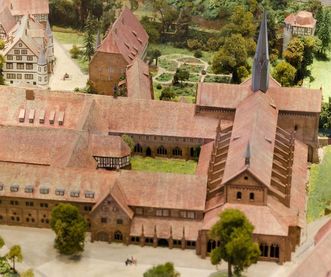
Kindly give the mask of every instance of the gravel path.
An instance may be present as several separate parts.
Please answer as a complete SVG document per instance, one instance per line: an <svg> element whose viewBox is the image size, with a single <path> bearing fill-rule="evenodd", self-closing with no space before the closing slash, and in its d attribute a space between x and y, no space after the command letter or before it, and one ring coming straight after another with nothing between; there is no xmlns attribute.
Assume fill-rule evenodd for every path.
<svg viewBox="0 0 331 277"><path fill-rule="evenodd" d="M68 51L66 49L66 45L61 45L54 37L54 47L56 62L54 69L54 73L55 74L51 75L49 86L51 90L67 90L72 91L76 88L84 88L88 79L88 75L84 74L80 69L78 65L73 61L69 55ZM63 77L65 73L69 74L69 79L63 80Z"/></svg>

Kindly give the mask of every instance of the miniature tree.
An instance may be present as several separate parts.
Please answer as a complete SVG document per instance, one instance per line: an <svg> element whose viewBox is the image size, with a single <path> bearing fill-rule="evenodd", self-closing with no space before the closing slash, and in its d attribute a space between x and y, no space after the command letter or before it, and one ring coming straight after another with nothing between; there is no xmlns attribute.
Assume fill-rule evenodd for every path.
<svg viewBox="0 0 331 277"><path fill-rule="evenodd" d="M179 277L180 275L175 269L173 263L167 262L167 263L155 266L150 269L144 273L143 277Z"/></svg>
<svg viewBox="0 0 331 277"><path fill-rule="evenodd" d="M83 53L86 60L90 61L95 51L95 31L96 27L95 20L89 15L86 22L84 38L84 49L85 47L84 53Z"/></svg>
<svg viewBox="0 0 331 277"><path fill-rule="evenodd" d="M70 204L61 204L53 208L51 215L51 227L54 231L56 235L54 246L61 254L68 255L73 255L83 251L84 250L85 234L87 230L87 225L85 220L79 212L78 208Z"/></svg>
<svg viewBox="0 0 331 277"><path fill-rule="evenodd" d="M15 262L22 262L23 260L22 252L21 251L21 247L19 245L15 245L11 247L9 252L6 256L12 263L12 267L14 271L15 273L16 271L15 266Z"/></svg>
<svg viewBox="0 0 331 277"><path fill-rule="evenodd" d="M236 209L226 209L220 214L220 218L211 229L210 236L214 239L220 241L220 246L214 249L211 253L211 262L216 265L223 260L228 263L228 276L232 277L232 266L234 266L236 275L240 275L244 268L249 267L252 263L256 263L260 254L258 244L253 242L252 238L253 226L242 212Z"/></svg>

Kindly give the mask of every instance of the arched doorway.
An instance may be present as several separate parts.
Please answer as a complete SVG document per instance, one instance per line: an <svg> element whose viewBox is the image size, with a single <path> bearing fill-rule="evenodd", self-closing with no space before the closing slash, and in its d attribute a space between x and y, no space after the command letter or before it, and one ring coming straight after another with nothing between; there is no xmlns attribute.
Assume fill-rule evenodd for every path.
<svg viewBox="0 0 331 277"><path fill-rule="evenodd" d="M123 241L123 236L121 232L120 231L116 231L114 234L114 241L119 241L117 242L122 241Z"/></svg>
<svg viewBox="0 0 331 277"><path fill-rule="evenodd" d="M169 244L167 239L158 239L158 246L163 247L169 247Z"/></svg>
<svg viewBox="0 0 331 277"><path fill-rule="evenodd" d="M99 232L98 234L97 232L96 239L98 241L110 242L109 241L109 237L108 233L104 232Z"/></svg>
<svg viewBox="0 0 331 277"><path fill-rule="evenodd" d="M152 149L151 151L150 147L147 147L146 151L146 155L147 157L151 157L152 155Z"/></svg>

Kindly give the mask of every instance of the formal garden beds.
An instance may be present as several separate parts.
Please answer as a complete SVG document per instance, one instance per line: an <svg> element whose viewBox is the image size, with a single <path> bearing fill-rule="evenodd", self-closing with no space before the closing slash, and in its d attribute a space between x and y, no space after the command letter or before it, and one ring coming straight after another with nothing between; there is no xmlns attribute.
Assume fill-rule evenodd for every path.
<svg viewBox="0 0 331 277"><path fill-rule="evenodd" d="M182 174L191 174L191 175L195 174L197 163L196 161L189 160L189 161L178 159L156 158L136 156L133 156L131 159L132 170L142 171L155 172L173 173Z"/></svg>

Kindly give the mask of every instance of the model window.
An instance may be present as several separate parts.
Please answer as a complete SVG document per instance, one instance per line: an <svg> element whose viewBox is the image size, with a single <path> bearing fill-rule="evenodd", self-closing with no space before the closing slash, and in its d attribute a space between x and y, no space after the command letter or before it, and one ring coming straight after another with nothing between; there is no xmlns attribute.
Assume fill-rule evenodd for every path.
<svg viewBox="0 0 331 277"><path fill-rule="evenodd" d="M161 146L157 148L157 154L160 155L167 155L167 149L163 146Z"/></svg>
<svg viewBox="0 0 331 277"><path fill-rule="evenodd" d="M22 56L16 56L16 60L21 61L22 60Z"/></svg>
<svg viewBox="0 0 331 277"><path fill-rule="evenodd" d="M173 156L182 156L182 150L178 147L177 147L173 149Z"/></svg>
<svg viewBox="0 0 331 277"><path fill-rule="evenodd" d="M102 223L106 224L107 222L107 218L103 217L101 219L101 223Z"/></svg>
<svg viewBox="0 0 331 277"><path fill-rule="evenodd" d="M14 54L17 55L21 54L20 53L20 50L14 50Z"/></svg>
<svg viewBox="0 0 331 277"><path fill-rule="evenodd" d="M156 210L156 216L162 216L162 210Z"/></svg>
<svg viewBox="0 0 331 277"><path fill-rule="evenodd" d="M13 56L12 55L8 55L7 58L7 60L13 60Z"/></svg>
<svg viewBox="0 0 331 277"><path fill-rule="evenodd" d="M21 54L26 55L27 54L27 50L21 50Z"/></svg>
<svg viewBox="0 0 331 277"><path fill-rule="evenodd" d="M28 70L32 70L33 68L33 64L26 64L26 69Z"/></svg>
<svg viewBox="0 0 331 277"><path fill-rule="evenodd" d="M195 217L195 212L187 212L187 218L194 219Z"/></svg>
<svg viewBox="0 0 331 277"><path fill-rule="evenodd" d="M186 211L180 211L180 217L185 218L187 217Z"/></svg>
<svg viewBox="0 0 331 277"><path fill-rule="evenodd" d="M236 196L237 198L237 200L241 200L242 198L242 193L241 192L237 192Z"/></svg>
<svg viewBox="0 0 331 277"><path fill-rule="evenodd" d="M143 213L143 209L141 208L136 208L135 210L137 215L142 215Z"/></svg>
<svg viewBox="0 0 331 277"><path fill-rule="evenodd" d="M13 69L13 63L7 63L6 66L7 69Z"/></svg>
<svg viewBox="0 0 331 277"><path fill-rule="evenodd" d="M17 74L17 79L22 79L22 74Z"/></svg>
<svg viewBox="0 0 331 277"><path fill-rule="evenodd" d="M27 61L33 61L33 56L27 56Z"/></svg>
<svg viewBox="0 0 331 277"><path fill-rule="evenodd" d="M117 219L117 224L121 225L122 223L123 225L123 220L121 219Z"/></svg>
<svg viewBox="0 0 331 277"><path fill-rule="evenodd" d="M249 195L249 199L252 201L256 200L255 199L255 195L252 191Z"/></svg>

